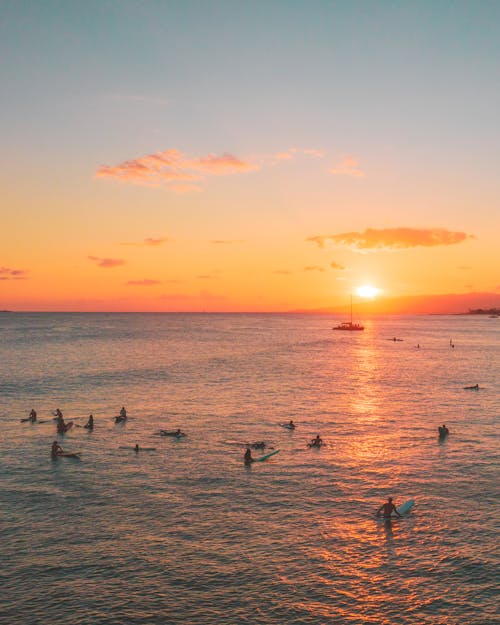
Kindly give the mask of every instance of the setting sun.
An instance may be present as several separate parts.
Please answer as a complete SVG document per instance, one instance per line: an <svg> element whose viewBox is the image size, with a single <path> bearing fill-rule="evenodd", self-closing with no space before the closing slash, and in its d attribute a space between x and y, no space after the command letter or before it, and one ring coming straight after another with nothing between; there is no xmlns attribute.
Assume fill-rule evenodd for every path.
<svg viewBox="0 0 500 625"><path fill-rule="evenodd" d="M359 286L356 290L357 295L364 298L372 298L376 296L380 291L381 290L376 287L375 287L368 285Z"/></svg>

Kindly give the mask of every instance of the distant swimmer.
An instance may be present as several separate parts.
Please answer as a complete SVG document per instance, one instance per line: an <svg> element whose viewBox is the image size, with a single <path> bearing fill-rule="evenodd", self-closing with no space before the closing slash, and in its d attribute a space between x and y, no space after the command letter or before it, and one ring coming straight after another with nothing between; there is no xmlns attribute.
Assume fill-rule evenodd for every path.
<svg viewBox="0 0 500 625"><path fill-rule="evenodd" d="M55 441L52 444L51 453L51 457L54 459L63 454L64 452L62 448L58 443L59 442Z"/></svg>
<svg viewBox="0 0 500 625"><path fill-rule="evenodd" d="M87 422L84 426L84 428L86 428L90 430L93 430L94 426L94 419L92 414L90 414Z"/></svg>
<svg viewBox="0 0 500 625"><path fill-rule="evenodd" d="M247 466L251 465L254 461L251 454L251 449L248 445L244 455L244 464Z"/></svg>
<svg viewBox="0 0 500 625"><path fill-rule="evenodd" d="M468 386L464 387L464 390L479 390L479 384L474 384L476 385Z"/></svg>
<svg viewBox="0 0 500 625"><path fill-rule="evenodd" d="M440 438L444 438L449 434L449 430L446 425L444 425L438 427L439 436Z"/></svg>
<svg viewBox="0 0 500 625"><path fill-rule="evenodd" d="M390 519L393 511L399 517L403 517L398 512L393 502L393 498L389 497L387 502L382 505L377 511L376 516L378 517L382 516L385 519Z"/></svg>
<svg viewBox="0 0 500 625"><path fill-rule="evenodd" d="M35 410L33 408L29 414L29 421L33 423L36 422L37 418L37 414Z"/></svg>
<svg viewBox="0 0 500 625"><path fill-rule="evenodd" d="M261 442L255 442L250 445L251 449L260 450L258 449L264 450L266 447L266 443L263 441L259 441Z"/></svg>
<svg viewBox="0 0 500 625"><path fill-rule="evenodd" d="M319 433L315 438L311 440L311 442L307 445L310 447L320 447L324 444L323 441L319 435Z"/></svg>

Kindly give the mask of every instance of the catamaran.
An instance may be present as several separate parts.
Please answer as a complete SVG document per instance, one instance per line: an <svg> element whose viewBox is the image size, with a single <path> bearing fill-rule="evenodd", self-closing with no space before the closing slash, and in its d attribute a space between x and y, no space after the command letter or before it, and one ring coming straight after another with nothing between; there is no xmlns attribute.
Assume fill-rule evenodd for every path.
<svg viewBox="0 0 500 625"><path fill-rule="evenodd" d="M337 326L332 327L333 330L356 331L363 331L365 327L358 323L353 323L352 304L352 296L351 294L350 303L350 321L343 322Z"/></svg>

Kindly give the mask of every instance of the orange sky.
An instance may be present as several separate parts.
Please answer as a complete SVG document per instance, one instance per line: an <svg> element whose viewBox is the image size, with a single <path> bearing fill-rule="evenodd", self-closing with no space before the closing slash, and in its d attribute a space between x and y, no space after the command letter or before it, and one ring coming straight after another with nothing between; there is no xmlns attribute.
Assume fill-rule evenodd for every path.
<svg viewBox="0 0 500 625"><path fill-rule="evenodd" d="M499 50L498 10L495 6L455 7L403 4L397 13L388 4L340 6L315 1L292 8L281 2L243 6L214 2L197 13L180 6L127 4L127 12L108 5L95 16L91 5L8 6L0 53L16 62L0 70L6 108L2 120L2 228L0 232L0 308L17 310L280 311L346 307L357 286L369 284L381 290L371 310L381 312L461 311L473 302L486 307L500 306L497 240L500 223L496 129L499 87L492 79Z"/></svg>

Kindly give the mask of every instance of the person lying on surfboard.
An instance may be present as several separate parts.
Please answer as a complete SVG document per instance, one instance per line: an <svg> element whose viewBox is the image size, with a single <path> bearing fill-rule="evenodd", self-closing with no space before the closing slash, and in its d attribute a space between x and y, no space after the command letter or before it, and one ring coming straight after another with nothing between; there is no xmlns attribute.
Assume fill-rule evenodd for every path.
<svg viewBox="0 0 500 625"><path fill-rule="evenodd" d="M60 455L64 453L63 449L62 448L58 443L57 441L54 441L52 445L51 452L51 457L54 459L58 457Z"/></svg>
<svg viewBox="0 0 500 625"><path fill-rule="evenodd" d="M248 445L244 455L244 463L245 465L249 465L253 463L254 461L251 454L251 449Z"/></svg>
<svg viewBox="0 0 500 625"><path fill-rule="evenodd" d="M386 519L390 519L393 511L399 517L403 517L397 510L393 502L393 498L389 497L387 502L383 504L377 511L376 516L378 517L382 516ZM383 514L381 515L382 510Z"/></svg>

